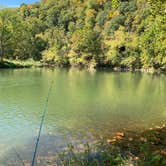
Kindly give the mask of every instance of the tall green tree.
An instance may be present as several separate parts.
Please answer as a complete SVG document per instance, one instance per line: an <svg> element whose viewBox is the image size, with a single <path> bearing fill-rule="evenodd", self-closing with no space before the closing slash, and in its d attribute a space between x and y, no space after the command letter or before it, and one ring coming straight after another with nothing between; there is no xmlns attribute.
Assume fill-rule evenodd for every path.
<svg viewBox="0 0 166 166"><path fill-rule="evenodd" d="M10 40L11 42L12 33L12 29L11 22L10 18L12 14L10 10L6 9L2 9L1 11L0 9L0 61L2 61L5 55L8 54L8 53L10 49L11 44Z"/></svg>

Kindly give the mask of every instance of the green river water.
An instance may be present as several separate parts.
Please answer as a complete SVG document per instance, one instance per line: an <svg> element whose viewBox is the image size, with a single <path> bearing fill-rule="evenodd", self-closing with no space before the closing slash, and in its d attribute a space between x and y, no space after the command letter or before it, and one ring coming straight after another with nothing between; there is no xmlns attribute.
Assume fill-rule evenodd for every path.
<svg viewBox="0 0 166 166"><path fill-rule="evenodd" d="M64 69L20 69L18 70L0 70L0 161L2 161L10 156L14 156L16 150L24 158L31 160L33 150L46 98L51 81L54 80L53 87L49 101L47 114L43 128L39 148L39 155L48 155L48 152L53 154L55 149L62 149L66 144L84 142L88 140L95 140L99 137L109 137L112 133L125 130L136 131L141 131L149 128L153 126L160 125L166 122L166 75L152 75L140 73L102 71L90 72L84 70Z"/></svg>

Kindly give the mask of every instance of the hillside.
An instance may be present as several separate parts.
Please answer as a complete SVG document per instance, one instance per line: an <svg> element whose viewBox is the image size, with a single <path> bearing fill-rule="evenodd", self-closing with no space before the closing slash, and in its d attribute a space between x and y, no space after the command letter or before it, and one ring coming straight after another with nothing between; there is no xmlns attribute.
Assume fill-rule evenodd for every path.
<svg viewBox="0 0 166 166"><path fill-rule="evenodd" d="M21 60L32 59L46 63L61 66L66 66L99 67L113 67L133 69L138 69L142 68L147 69L151 68L166 70L166 4L165 0L97 0L43 0L39 3L29 4L22 4L19 8L5 9L0 9L0 55L1 61L3 58Z"/></svg>

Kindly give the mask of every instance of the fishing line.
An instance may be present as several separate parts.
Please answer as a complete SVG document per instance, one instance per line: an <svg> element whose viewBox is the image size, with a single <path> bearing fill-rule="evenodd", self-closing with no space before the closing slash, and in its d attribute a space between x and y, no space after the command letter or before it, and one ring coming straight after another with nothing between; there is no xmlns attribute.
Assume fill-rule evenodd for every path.
<svg viewBox="0 0 166 166"><path fill-rule="evenodd" d="M41 121L39 130L36 142L34 151L33 156L33 157L32 161L31 166L34 166L37 153L39 143L41 134L42 128L45 118L47 111L49 98L53 87L53 82L55 81L52 81L50 85L50 86L47 97L46 99L44 108Z"/></svg>

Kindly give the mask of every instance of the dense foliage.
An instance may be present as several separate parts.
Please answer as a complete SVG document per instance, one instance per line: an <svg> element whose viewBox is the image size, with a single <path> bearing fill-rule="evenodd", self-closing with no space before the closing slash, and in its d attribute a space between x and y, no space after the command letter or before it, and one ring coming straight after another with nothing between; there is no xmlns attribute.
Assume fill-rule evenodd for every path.
<svg viewBox="0 0 166 166"><path fill-rule="evenodd" d="M1 62L3 58L12 59L18 59L23 60L30 59L39 60L49 64L55 64L61 66L71 65L78 66L91 67L106 66L135 69L136 68L143 68L166 69L166 0L81 0L42 0L41 2L32 4L31 5L23 4L18 8L6 9L0 9L0 54Z"/></svg>

